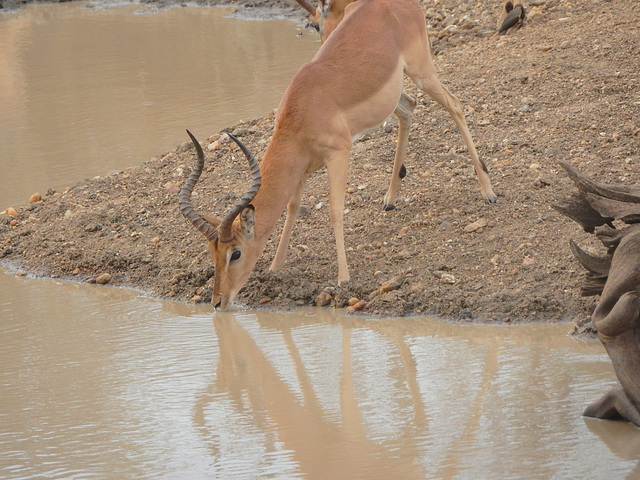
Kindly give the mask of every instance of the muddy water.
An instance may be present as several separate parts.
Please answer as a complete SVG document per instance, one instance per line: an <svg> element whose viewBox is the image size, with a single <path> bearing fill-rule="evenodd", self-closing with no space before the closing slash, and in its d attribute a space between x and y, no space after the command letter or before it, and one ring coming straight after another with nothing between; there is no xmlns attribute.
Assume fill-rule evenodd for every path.
<svg viewBox="0 0 640 480"><path fill-rule="evenodd" d="M188 140L184 128L189 128L199 137L208 136L242 119L256 118L275 107L291 78L301 64L309 60L318 48L317 37L290 21L244 21L224 18L231 10L214 8L176 8L158 11L139 5L114 8L85 8L82 3L25 6L18 14L0 14L0 172L0 211L12 204L24 204L34 191L46 192L48 188L62 189L81 180L139 164Z"/></svg>
<svg viewBox="0 0 640 480"><path fill-rule="evenodd" d="M329 310L306 310L294 315L246 312L216 315L207 308L144 299L133 292L21 278L0 274L0 291L14 294L2 297L0 328L0 395L0 478L121 478L258 479L262 478L401 479L484 478L534 479L635 478L640 474L640 432L626 423L585 420L579 415L584 406L605 391L614 378L609 361L598 343L565 337L566 326L535 325L512 327L454 326L427 319L369 320L339 315Z"/></svg>
<svg viewBox="0 0 640 480"><path fill-rule="evenodd" d="M215 315L209 306L191 306L150 300L127 291L23 278L0 272L0 478L328 479L637 478L640 473L640 431L629 424L582 419L580 412L615 381L611 365L599 342L566 338L567 326L534 325L514 327L454 326L427 319L368 320L341 316L327 309L288 315L249 312ZM278 83L283 90L292 72L277 73L283 57L310 57L316 46L312 37L295 38L295 25L259 23L229 21L234 41L198 50L213 34L205 29L221 16L220 10L186 8L144 15L132 13L137 7L91 11L74 5L45 5L0 17L0 99L0 166L13 174L0 176L0 205L25 198L34 190L64 184L140 162L183 141L183 127L207 134L240 118L254 117L275 106L279 92L266 105L256 106ZM211 73L219 55L238 46L235 58L256 55L239 66L225 59L222 71ZM275 64L273 74L254 73L242 82L236 80L251 64ZM70 103L85 104L86 112L99 111L100 123L66 110ZM119 68L125 49L138 60ZM202 82L181 97L176 95L194 82ZM135 78L115 84L133 68ZM59 70L61 81L42 77ZM251 86L241 96L237 92L243 82ZM181 102L190 106L176 114Z"/></svg>

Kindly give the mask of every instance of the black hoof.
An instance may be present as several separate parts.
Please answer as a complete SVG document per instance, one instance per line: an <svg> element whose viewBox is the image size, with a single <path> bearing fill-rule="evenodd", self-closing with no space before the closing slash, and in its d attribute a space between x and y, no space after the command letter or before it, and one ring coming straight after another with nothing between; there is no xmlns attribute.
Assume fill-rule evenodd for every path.
<svg viewBox="0 0 640 480"><path fill-rule="evenodd" d="M383 206L383 210L385 211L389 211L392 210L396 208L395 205L390 205L386 204Z"/></svg>
<svg viewBox="0 0 640 480"><path fill-rule="evenodd" d="M487 203L492 204L493 204L497 203L498 199L497 196L489 199L487 199Z"/></svg>

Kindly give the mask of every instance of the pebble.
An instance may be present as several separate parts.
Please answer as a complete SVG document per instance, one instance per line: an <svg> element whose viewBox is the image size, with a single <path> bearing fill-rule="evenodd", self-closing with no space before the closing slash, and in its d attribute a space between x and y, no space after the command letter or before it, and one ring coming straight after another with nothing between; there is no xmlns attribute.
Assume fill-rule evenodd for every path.
<svg viewBox="0 0 640 480"><path fill-rule="evenodd" d="M107 273L105 273L100 275L95 279L95 283L102 285L104 285L110 282L111 278L111 274Z"/></svg>
<svg viewBox="0 0 640 480"><path fill-rule="evenodd" d="M326 306L330 304L332 300L332 295L327 292L321 292L320 294L316 296L315 301L315 305L319 307Z"/></svg>
<svg viewBox="0 0 640 480"><path fill-rule="evenodd" d="M267 296L264 296L259 299L259 303L260 305L264 305L269 303L272 302L272 298Z"/></svg>
<svg viewBox="0 0 640 480"><path fill-rule="evenodd" d="M525 256L522 263L523 266L530 266L535 264L535 260L528 256Z"/></svg>
<svg viewBox="0 0 640 480"><path fill-rule="evenodd" d="M175 183L170 182L165 185L165 192L168 194L178 194L180 191L181 187Z"/></svg>
<svg viewBox="0 0 640 480"><path fill-rule="evenodd" d="M389 280L382 283L379 291L381 295L383 295L391 291L396 290L400 288L404 282L404 278L400 276L395 276Z"/></svg>
<svg viewBox="0 0 640 480"><path fill-rule="evenodd" d="M353 306L357 304L360 300L358 298L354 297L353 297L348 300L348 306Z"/></svg>
<svg viewBox="0 0 640 480"><path fill-rule="evenodd" d="M464 233L470 233L474 232L479 231L488 225L488 222L486 218L482 217L474 222L469 224L463 229Z"/></svg>
<svg viewBox="0 0 640 480"><path fill-rule="evenodd" d="M14 218L18 216L18 214L14 207L9 207L4 211L3 210L2 214L10 215L10 216L14 217Z"/></svg>
<svg viewBox="0 0 640 480"><path fill-rule="evenodd" d="M456 283L456 279L454 275L445 272L441 274L440 279L441 282L447 284L454 284Z"/></svg>
<svg viewBox="0 0 640 480"><path fill-rule="evenodd" d="M359 300L358 302L351 306L347 307L347 311L359 311L363 310L366 305L366 301L364 300Z"/></svg>
<svg viewBox="0 0 640 480"><path fill-rule="evenodd" d="M39 192L35 192L37 193L32 194L30 198L29 199L29 203L32 204L39 202L42 200L41 194Z"/></svg>

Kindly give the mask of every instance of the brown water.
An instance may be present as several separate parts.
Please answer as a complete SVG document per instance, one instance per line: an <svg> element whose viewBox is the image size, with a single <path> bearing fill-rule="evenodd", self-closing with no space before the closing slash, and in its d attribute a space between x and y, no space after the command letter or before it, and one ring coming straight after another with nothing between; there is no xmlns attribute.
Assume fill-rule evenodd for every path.
<svg viewBox="0 0 640 480"><path fill-rule="evenodd" d="M0 378L0 478L260 479L264 478L401 479L601 479L637 478L640 473L640 431L626 423L588 420L579 416L583 408L607 389L614 379L609 360L598 343L566 337L567 325L533 325L513 327L455 326L428 319L369 320L342 315L330 310L306 310L294 315L246 312L215 315L208 306L190 306L146 299L127 291L21 278L0 274L0 291L13 293L0 302Z"/></svg>
<svg viewBox="0 0 640 480"><path fill-rule="evenodd" d="M24 278L0 272L0 478L213 479L606 479L640 478L640 430L625 423L583 419L579 413L616 381L610 362L599 342L568 338L568 325L488 326L454 326L429 319L363 319L328 310L306 310L290 315L260 312L213 313L210 306L191 306L147 299L129 291ZM0 39L16 39L0 47L0 79L13 95L0 88L3 110L0 120L0 164L13 175L2 177L1 201L27 197L38 183L71 183L80 178L127 166L91 145L99 140L96 132L110 129L107 146L131 150L134 164L173 146L156 148L162 128L176 130L181 143L183 126L193 127L196 133L214 133L220 109L239 118L255 116L275 106L277 99L253 113L245 113L261 96L258 85L286 84L292 73L253 74L254 86L238 96L236 76L253 63L281 64L282 52L316 48L312 37L297 39L293 23L227 21L234 36L228 49L248 38L241 56L261 53L238 69L225 60L222 72L211 73L215 58L225 50L217 44L206 54L196 48L213 34L195 32L222 16L219 9L188 8L134 16L135 7L91 11L70 4L28 7L19 14L0 16ZM88 79L89 66L75 69L76 60L65 55L107 42L130 46L124 26L132 21L143 32L148 55L161 58L170 50L176 56L149 70L145 54L137 57L138 67L117 68L122 55L94 52L98 75ZM80 77L96 92L101 125L89 128L86 118L73 135L47 129L61 125L76 129L66 113L54 122L55 109L90 102L92 95L81 96ZM32 105L55 101L40 90L55 82L35 80L55 69L74 86L64 99L41 110ZM238 109L213 107L212 77L229 92L213 104L233 99ZM166 94L164 87L185 90L201 70L201 85L182 97ZM139 76L116 87L117 77L134 68ZM153 108L160 112L125 126L127 119ZM193 48L186 48L182 34L200 36ZM173 115L193 95L198 97L192 108ZM205 107L203 124L197 124L191 113ZM50 155L29 157L43 142ZM150 152L142 154L141 137L146 136ZM272 35L282 39L265 51ZM122 148L131 129L134 142ZM130 100L110 108L120 97ZM28 133L15 134L21 124ZM6 156L14 149L21 158ZM101 28L93 22L109 19ZM110 81L103 76L119 71Z"/></svg>
<svg viewBox="0 0 640 480"><path fill-rule="evenodd" d="M48 188L62 189L84 179L139 164L188 140L184 129L188 128L199 137L206 137L242 119L255 118L276 107L290 80L301 64L309 60L318 48L318 37L289 21L244 21L224 18L231 10L215 8L178 8L156 11L140 5L112 8L87 8L77 3L27 6L16 14L0 14L0 169L0 211L12 204L24 204L34 191L46 192Z"/></svg>

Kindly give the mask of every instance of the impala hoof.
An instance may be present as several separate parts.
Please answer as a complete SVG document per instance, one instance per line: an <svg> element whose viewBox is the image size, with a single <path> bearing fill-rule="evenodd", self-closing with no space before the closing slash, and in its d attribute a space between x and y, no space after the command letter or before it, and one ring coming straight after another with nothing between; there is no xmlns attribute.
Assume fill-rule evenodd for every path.
<svg viewBox="0 0 640 480"><path fill-rule="evenodd" d="M395 205L384 204L383 209L384 211L388 211L392 210L396 208Z"/></svg>
<svg viewBox="0 0 640 480"><path fill-rule="evenodd" d="M487 200L485 201L490 204L494 204L497 203L498 198L496 197L498 196L494 196L494 197L485 199Z"/></svg>

